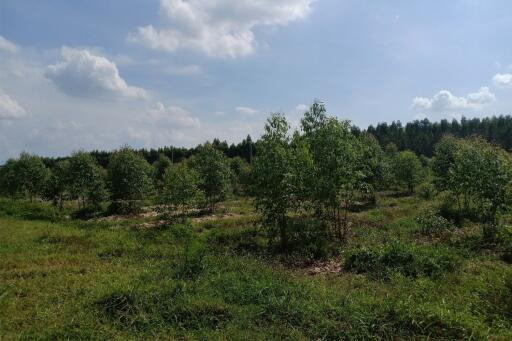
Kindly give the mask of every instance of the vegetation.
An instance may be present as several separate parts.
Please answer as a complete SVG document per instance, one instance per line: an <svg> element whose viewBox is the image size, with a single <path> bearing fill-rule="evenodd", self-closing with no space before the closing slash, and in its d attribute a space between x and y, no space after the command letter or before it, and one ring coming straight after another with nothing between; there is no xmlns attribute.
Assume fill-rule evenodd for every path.
<svg viewBox="0 0 512 341"><path fill-rule="evenodd" d="M351 340L440 339L482 339L505 340L512 339L512 274L511 265L512 231L512 161L508 152L480 138L444 136L435 147L432 154L416 155L415 150L357 129L327 112L323 104L316 101L303 116L300 129L293 132L283 113L270 115L261 138L254 143L248 136L237 155L229 155L230 147L218 140L190 150L172 149L148 154L125 147L111 154L79 152L52 162L24 153L0 166L0 339L341 339Z"/></svg>

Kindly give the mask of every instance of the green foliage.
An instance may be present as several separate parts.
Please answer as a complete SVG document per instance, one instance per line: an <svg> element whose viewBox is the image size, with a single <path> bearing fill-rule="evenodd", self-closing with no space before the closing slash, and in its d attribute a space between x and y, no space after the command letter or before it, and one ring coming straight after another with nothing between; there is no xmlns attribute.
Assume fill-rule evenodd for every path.
<svg viewBox="0 0 512 341"><path fill-rule="evenodd" d="M64 182L59 185L60 186L66 187L68 180L69 182L69 191L72 197L78 199L80 209L94 210L98 209L101 203L107 196L105 185L104 176L102 170L88 153L82 152L77 152L72 155L67 166L67 176L66 173L66 169L63 169L63 173L60 180Z"/></svg>
<svg viewBox="0 0 512 341"><path fill-rule="evenodd" d="M31 200L35 197L43 194L45 183L49 175L48 171L40 157L23 152L17 160L9 160L0 170L0 186L3 192L13 197L17 195L28 196Z"/></svg>
<svg viewBox="0 0 512 341"><path fill-rule="evenodd" d="M71 180L69 171L70 167L70 162L66 160L64 161L60 161L55 164L50 171L50 175L46 181L43 195L45 199L51 201L54 205L59 207L62 211L66 194L69 192Z"/></svg>
<svg viewBox="0 0 512 341"><path fill-rule="evenodd" d="M286 218L288 210L293 207L292 181L291 174L292 174L291 157L288 132L289 126L283 114L273 114L267 121L265 128L265 132L259 143L259 147L260 152L254 163L254 168L253 191L255 195L256 208L262 213L264 223L273 237L278 230L282 248L286 248L288 243L287 222Z"/></svg>
<svg viewBox="0 0 512 341"><path fill-rule="evenodd" d="M512 163L509 154L499 148L493 146L481 139L475 138L463 140L448 137L437 145L432 165L436 185L440 191L448 191L456 203L459 211L475 211L483 220L493 224L497 223L500 215L507 210L512 200Z"/></svg>
<svg viewBox="0 0 512 341"><path fill-rule="evenodd" d="M417 156L413 152L409 151L404 151L399 153L393 160L392 168L394 177L396 182L401 186L405 187L409 193L413 193L415 186L419 184L421 180L422 170L421 162Z"/></svg>
<svg viewBox="0 0 512 341"><path fill-rule="evenodd" d="M235 157L229 160L229 164L231 171L231 186L233 189L234 194L239 195L247 194L249 189L251 170L251 166L245 160L240 157Z"/></svg>
<svg viewBox="0 0 512 341"><path fill-rule="evenodd" d="M111 211L123 214L139 212L142 206L144 200L151 192L153 188L152 183L152 169L148 162L143 158L132 150L126 147L124 147L112 155L109 161L108 172L108 176L111 192L112 200Z"/></svg>
<svg viewBox="0 0 512 341"><path fill-rule="evenodd" d="M203 198L203 193L199 190L200 178L198 172L190 168L186 163L182 162L171 166L167 169L162 179L163 183L163 188L160 197L160 202L170 209L176 212L180 215L184 213L189 209L195 206Z"/></svg>
<svg viewBox="0 0 512 341"><path fill-rule="evenodd" d="M416 218L416 222L418 223L420 233L431 236L439 235L447 231L453 230L453 224L449 221L440 215L433 211L430 210L425 212Z"/></svg>
<svg viewBox="0 0 512 341"><path fill-rule="evenodd" d="M170 158L163 154L159 154L158 156L158 160L153 163L154 173L157 184L158 185L163 181L166 171L172 164L172 162Z"/></svg>
<svg viewBox="0 0 512 341"><path fill-rule="evenodd" d="M203 192L205 196L207 205L208 205L211 211L214 211L216 204L225 199L230 189L230 182L231 174L227 158L223 153L216 149L210 144L208 143L200 147L199 152L191 163L193 168L197 170L201 178L200 188Z"/></svg>
<svg viewBox="0 0 512 341"><path fill-rule="evenodd" d="M367 169L372 166L365 159L363 163L363 149L367 154L372 152L370 148L361 148L360 142L351 132L349 121L341 121L334 117L328 117L324 105L320 103L314 103L302 120L302 127L312 158L312 163L310 181L307 186L317 214L324 220L331 222L334 232L340 239L344 238L347 232L348 223L346 217L346 212L355 199L357 193L364 183L365 177L370 175Z"/></svg>
<svg viewBox="0 0 512 341"><path fill-rule="evenodd" d="M380 278L389 278L392 274L396 272L408 277L415 277L422 276L437 277L447 272L455 270L458 266L460 261L457 255L447 249L439 247L420 247L399 241L395 241L383 248L377 248L371 249L365 248L353 251L348 254L345 259L345 269L358 273L365 273Z"/></svg>

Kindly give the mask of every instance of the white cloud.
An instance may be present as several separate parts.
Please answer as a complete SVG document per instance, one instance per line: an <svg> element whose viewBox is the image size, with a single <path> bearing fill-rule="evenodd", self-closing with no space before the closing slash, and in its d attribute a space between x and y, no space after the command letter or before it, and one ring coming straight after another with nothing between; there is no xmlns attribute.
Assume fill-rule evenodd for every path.
<svg viewBox="0 0 512 341"><path fill-rule="evenodd" d="M422 110L429 110L433 112L470 110L480 110L483 106L495 101L495 96L488 87L483 87L477 92L468 94L466 97L460 97L454 96L449 90L444 90L440 91L431 98L421 97L417 97L413 99L413 103L412 105L413 109Z"/></svg>
<svg viewBox="0 0 512 341"><path fill-rule="evenodd" d="M240 114L250 116L258 114L260 112L256 109L252 109L254 108L239 106L241 107L236 107L235 110Z"/></svg>
<svg viewBox="0 0 512 341"><path fill-rule="evenodd" d="M493 78L494 83L498 86L503 87L508 87L512 86L512 74L496 74Z"/></svg>
<svg viewBox="0 0 512 341"><path fill-rule="evenodd" d="M300 113L302 114L308 111L309 110L309 106L305 104L300 104L296 106L295 110Z"/></svg>
<svg viewBox="0 0 512 341"><path fill-rule="evenodd" d="M200 120L197 118L192 116L189 112L184 109L180 107L174 106L166 106L160 102L158 102L155 107L148 112L148 117L152 123L168 123L177 129L178 127L185 128L196 128L200 126Z"/></svg>
<svg viewBox="0 0 512 341"><path fill-rule="evenodd" d="M76 49L64 47L61 50L61 58L63 59L56 64L48 66L44 76L50 80L63 92L70 96L79 97L104 98L139 98L143 99L149 97L144 89L128 85L125 80L121 77L115 63L102 56L97 55L86 49Z"/></svg>
<svg viewBox="0 0 512 341"><path fill-rule="evenodd" d="M0 93L0 120L14 119L18 119L26 117L27 113L25 109L16 101L6 94Z"/></svg>
<svg viewBox="0 0 512 341"><path fill-rule="evenodd" d="M235 58L252 54L257 46L254 29L258 27L271 26L282 26L304 18L311 12L312 3L316 0L259 0L255 1L223 0L160 0L160 11L164 24L162 28L156 28L151 25L138 28L136 32L129 35L127 41L139 43L152 49L172 52L182 49L199 51L211 57L228 58Z"/></svg>
<svg viewBox="0 0 512 341"><path fill-rule="evenodd" d="M18 49L17 45L12 42L1 36L0 37L0 50L3 50L8 52L15 53Z"/></svg>

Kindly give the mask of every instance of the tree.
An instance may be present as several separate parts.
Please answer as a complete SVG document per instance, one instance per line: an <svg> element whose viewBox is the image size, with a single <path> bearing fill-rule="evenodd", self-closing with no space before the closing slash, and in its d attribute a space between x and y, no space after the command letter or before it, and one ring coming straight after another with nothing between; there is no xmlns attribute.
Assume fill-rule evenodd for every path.
<svg viewBox="0 0 512 341"><path fill-rule="evenodd" d="M160 202L166 207L166 211L169 212L169 209L175 211L180 215L183 215L189 209L202 199L203 193L199 190L200 178L198 172L188 166L185 162L181 162L181 163L173 165L166 170L163 179L163 189L160 198Z"/></svg>
<svg viewBox="0 0 512 341"><path fill-rule="evenodd" d="M281 248L286 249L288 245L287 211L292 208L292 205L291 157L288 132L289 130L289 125L284 115L276 113L271 115L265 126L265 132L259 141L258 154L254 161L253 183L256 207L263 217L263 223L268 229L272 241L277 233L279 235Z"/></svg>
<svg viewBox="0 0 512 341"><path fill-rule="evenodd" d="M230 187L230 170L226 156L220 151L215 148L210 144L201 145L199 152L196 157L192 162L192 166L197 170L200 175L201 179L200 189L204 192L207 204L211 211L213 212L217 203L225 199Z"/></svg>
<svg viewBox="0 0 512 341"><path fill-rule="evenodd" d="M117 151L110 157L108 169L108 177L111 191L112 203L111 209L115 212L120 213L137 213L142 208L142 201L149 195L153 188L152 183L152 168L147 161L128 147L124 147Z"/></svg>
<svg viewBox="0 0 512 341"><path fill-rule="evenodd" d="M326 114L325 106L319 102L315 102L304 116L301 122L305 138L309 146L313 161L311 182L308 184L312 202L315 207L317 215L324 220L330 222L335 235L341 239L345 238L348 228L348 210L360 189L360 185L364 178L364 174L360 168L362 155L358 140L351 132L350 122L331 117Z"/></svg>
<svg viewBox="0 0 512 341"><path fill-rule="evenodd" d="M408 151L404 151L399 153L395 159L393 165L392 164L394 178L401 187L406 187L409 194L414 193L414 187L420 183L422 170L421 163L419 159L414 152Z"/></svg>
<svg viewBox="0 0 512 341"><path fill-rule="evenodd" d="M69 191L70 185L71 180L69 174L70 162L66 160L64 161L60 161L55 164L50 171L50 175L47 180L45 186L44 195L45 199L49 200L53 202L54 206L58 206L62 211L65 193Z"/></svg>
<svg viewBox="0 0 512 341"><path fill-rule="evenodd" d="M10 196L12 198L16 197L16 195L20 194L20 190L19 181L16 174L16 163L17 161L13 159L9 159L0 169L0 193Z"/></svg>
<svg viewBox="0 0 512 341"><path fill-rule="evenodd" d="M494 225L498 224L501 213L508 209L512 199L512 163L510 155L500 148L492 145L480 138L459 139L447 138L439 143L436 147L436 153L432 165L436 183L440 190L448 191L456 201L460 212L463 208L467 211L474 209L482 219Z"/></svg>
<svg viewBox="0 0 512 341"><path fill-rule="evenodd" d="M79 208L85 208L88 206L95 209L99 208L100 204L107 196L105 185L104 176L100 167L89 153L81 152L74 152L69 160L68 170L69 190L72 197L78 199ZM62 180L66 180L63 174Z"/></svg>
<svg viewBox="0 0 512 341"><path fill-rule="evenodd" d="M49 174L45 166L40 157L23 152L20 155L19 159L15 162L13 167L14 177L14 182L13 186L17 189L15 191L29 196L31 201L32 201L35 196L42 194L45 182Z"/></svg>
<svg viewBox="0 0 512 341"><path fill-rule="evenodd" d="M164 176L166 171L172 164L172 162L170 158L161 153L158 156L158 160L153 163L153 166L155 170L155 177L157 184L163 181Z"/></svg>
<svg viewBox="0 0 512 341"><path fill-rule="evenodd" d="M251 168L248 162L238 156L230 159L229 164L231 172L231 187L233 188L233 192L238 195L245 193L247 190Z"/></svg>

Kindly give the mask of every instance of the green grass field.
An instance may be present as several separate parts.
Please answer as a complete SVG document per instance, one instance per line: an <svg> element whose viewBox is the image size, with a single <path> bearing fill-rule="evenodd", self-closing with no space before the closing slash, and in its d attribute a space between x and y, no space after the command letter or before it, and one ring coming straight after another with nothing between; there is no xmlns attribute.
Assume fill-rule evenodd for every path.
<svg viewBox="0 0 512 341"><path fill-rule="evenodd" d="M512 340L512 267L502 258L506 250L483 243L479 224L467 222L462 226L433 238L418 233L416 215L432 204L417 197L398 197L380 194L376 208L351 214L352 231L347 243L330 245L324 259L312 260L310 250L305 247L286 257L268 248L265 231L258 226L258 218L248 200L229 200L216 216L193 218L190 225L161 226L154 223L159 217L147 216L128 218L79 221L59 216L51 208L38 203L31 204L0 199L0 340L33 339L41 340L138 339L301 340L314 339L381 340L475 339Z"/></svg>

